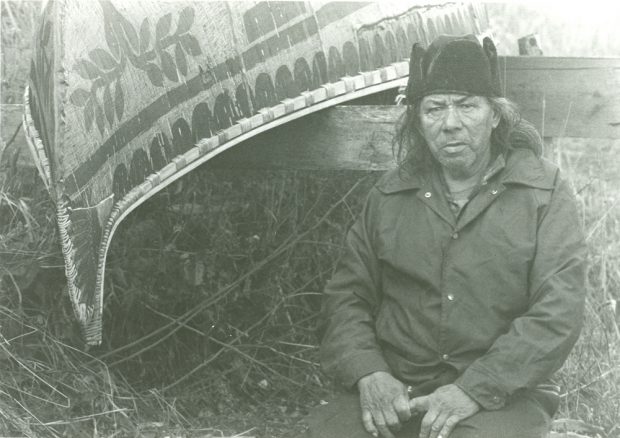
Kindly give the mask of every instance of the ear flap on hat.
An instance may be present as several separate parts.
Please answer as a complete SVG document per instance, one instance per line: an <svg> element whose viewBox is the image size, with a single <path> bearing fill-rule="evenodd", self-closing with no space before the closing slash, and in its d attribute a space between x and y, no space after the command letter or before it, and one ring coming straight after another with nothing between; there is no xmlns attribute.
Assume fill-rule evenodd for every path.
<svg viewBox="0 0 620 438"><path fill-rule="evenodd" d="M502 91L500 75L499 68L499 62L496 47L491 38L487 37L484 37L482 46L485 53L489 61L491 72L492 78L492 82L493 87L498 95L501 96L503 95Z"/></svg>
<svg viewBox="0 0 620 438"><path fill-rule="evenodd" d="M406 94L408 102L408 104L412 104L414 100L410 98L413 96L413 91L415 87L423 87L423 83L424 77L422 69L422 61L426 51L421 45L422 44L416 42L412 47L409 64L409 75Z"/></svg>

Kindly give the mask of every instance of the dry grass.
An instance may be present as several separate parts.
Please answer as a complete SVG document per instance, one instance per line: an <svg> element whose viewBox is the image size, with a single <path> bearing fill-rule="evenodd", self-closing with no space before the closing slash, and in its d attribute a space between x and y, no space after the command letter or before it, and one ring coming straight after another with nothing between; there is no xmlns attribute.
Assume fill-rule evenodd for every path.
<svg viewBox="0 0 620 438"><path fill-rule="evenodd" d="M568 1L564 4L557 2L514 2L491 3L486 6L500 55L518 55L517 39L532 34L538 35L540 46L545 56L578 57L620 57L620 41L617 24L620 19L620 6L614 2L595 2L591 4Z"/></svg>
<svg viewBox="0 0 620 438"><path fill-rule="evenodd" d="M620 183L620 164L617 160L615 151L620 147L620 142L563 139L560 144L559 162L575 187L582 210L589 251L588 295L584 330L576 346L559 376L564 391L560 415L564 417L579 418L591 424L599 425L607 432L607 436L620 436L620 334L620 310L617 305L619 298L620 280L620 193L617 189Z"/></svg>
<svg viewBox="0 0 620 438"><path fill-rule="evenodd" d="M6 431L34 436L99 432L103 437L115 431L127 436L152 431L175 431L183 436L207 436L215 425L224 435L251 429L251 435L278 436L297 431L308 406L328 394L331 387L316 365L316 326L322 286L334 267L344 232L359 210L373 175L351 193L347 194L360 175L273 174L214 171L204 167L137 210L119 230L109 256L104 347L86 354L79 351L79 341L66 300L62 295L62 271L60 266L39 266L34 280L27 282L29 269L20 269L57 256L50 205L33 199L35 208L19 211L20 202L6 193L2 211L10 217L10 228L0 231L10 237L1 253L17 275L3 276L0 362L3 366L2 391L11 396L0 411ZM604 431L601 435L609 438L618 435L620 388L618 381L618 319L613 307L617 299L619 242L617 171L608 167L614 148L598 142L563 140L557 158L578 193L589 243L588 305L583 335L557 379L564 391L559 417L579 419ZM46 232L48 240L44 246L12 248Z"/></svg>
<svg viewBox="0 0 620 438"><path fill-rule="evenodd" d="M0 0L0 13L1 27L0 44L2 48L0 56L1 104L14 104L22 102L26 79L29 73L29 61L32 48L32 37L38 18L41 2L37 1L11 0Z"/></svg>
<svg viewBox="0 0 620 438"><path fill-rule="evenodd" d="M361 207L366 191L376 176L279 173L272 174L216 171L205 166L136 210L119 229L108 257L105 316L105 345L84 353L64 289L62 260L57 242L52 205L31 171L17 170L4 156L0 166L4 171L0 187L0 435L41 436L198 436L295 436L304 427L298 423L309 406L330 392L331 386L317 367L317 322L321 290L334 267L345 231ZM620 239L618 143L562 139L555 156L578 193L589 245L588 305L582 337L557 377L564 390L559 416L579 419L600 429L603 437L620 436L620 410L618 300L620 280ZM3 1L2 57L3 104L21 99L21 64L6 62L9 47L27 45L37 2L11 1L12 11L17 26L7 27L8 14ZM543 50L565 24L548 24L540 15L500 4L497 35L514 45L514 37L546 29L542 36ZM584 51L618 50L599 27L595 42L571 53L584 56ZM557 47L580 43L570 35L567 41L553 42ZM582 40L587 29L579 28Z"/></svg>
<svg viewBox="0 0 620 438"><path fill-rule="evenodd" d="M50 204L40 203L32 219L14 207L22 204L7 193L9 201L0 212L7 214L6 247L0 254L10 268L1 289L5 354L3 377L10 398L6 409L0 409L0 431L36 436L49 435L117 431L130 435L147 426L194 436L205 436L204 428L216 424L225 434L253 428L262 436L282 436L301 427L295 424L306 412L307 406L329 392L316 362L316 328L322 286L331 273L347 226L353 219L373 178L360 178L360 174L338 177L313 175L213 172L205 167L138 209L120 228L109 255L105 316L105 345L89 354L79 353L80 342L63 290L61 265L40 267L37 260L58 256ZM49 235L48 246L15 250L29 233ZM37 266L34 278L27 267ZM235 408L239 415L229 416Z"/></svg>
<svg viewBox="0 0 620 438"><path fill-rule="evenodd" d="M576 139L557 139L556 152L550 157L561 166L565 174L572 182L580 202L589 248L588 298L584 329L576 347L558 376L564 390L559 416L581 419L588 423L601 426L609 437L620 436L620 333L618 326L620 319L620 310L617 305L620 287L620 205L620 162L617 157L620 141ZM620 18L620 8L612 3L549 5L499 3L488 6L492 29L499 43L498 50L503 55L518 55L517 39L528 34L537 34L544 56L618 57L620 46L616 24Z"/></svg>

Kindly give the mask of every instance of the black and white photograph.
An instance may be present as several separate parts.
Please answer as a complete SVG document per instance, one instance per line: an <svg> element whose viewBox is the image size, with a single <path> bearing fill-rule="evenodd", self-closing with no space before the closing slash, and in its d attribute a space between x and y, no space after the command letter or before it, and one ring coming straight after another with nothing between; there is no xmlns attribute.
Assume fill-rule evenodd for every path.
<svg viewBox="0 0 620 438"><path fill-rule="evenodd" d="M387 0L361 1L171 0L0 0L0 438L42 437L149 438L620 438L620 4L603 1L457 1Z"/></svg>

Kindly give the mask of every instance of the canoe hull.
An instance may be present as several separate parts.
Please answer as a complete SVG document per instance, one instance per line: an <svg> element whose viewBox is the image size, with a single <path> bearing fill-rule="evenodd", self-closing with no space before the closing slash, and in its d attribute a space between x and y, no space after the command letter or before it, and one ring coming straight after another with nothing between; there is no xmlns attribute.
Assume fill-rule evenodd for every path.
<svg viewBox="0 0 620 438"><path fill-rule="evenodd" d="M198 165L251 136L292 119L359 96L398 86L407 80L409 47L416 41L427 43L440 33L480 35L488 25L485 12L475 5L451 4L423 7L411 2L189 2L57 0L46 5L36 37L25 116L30 145L43 179L55 201L71 299L89 344L101 342L101 317L105 260L112 233L124 217L146 199Z"/></svg>

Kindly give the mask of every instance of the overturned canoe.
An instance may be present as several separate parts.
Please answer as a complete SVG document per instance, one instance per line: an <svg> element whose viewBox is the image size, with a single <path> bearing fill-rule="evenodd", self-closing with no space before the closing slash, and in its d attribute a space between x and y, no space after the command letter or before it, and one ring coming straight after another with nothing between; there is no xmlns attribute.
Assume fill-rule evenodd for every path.
<svg viewBox="0 0 620 438"><path fill-rule="evenodd" d="M281 124L344 101L398 86L407 79L409 47L416 41L427 43L438 34L481 33L488 25L485 11L473 4L454 4L422 6L413 1L383 1L379 3L339 2L159 2L152 0L59 0L46 3L36 37L24 118L29 142L42 177L56 205L70 297L89 344L101 342L101 316L106 255L114 230L126 215L159 190L206 161L246 139Z"/></svg>

